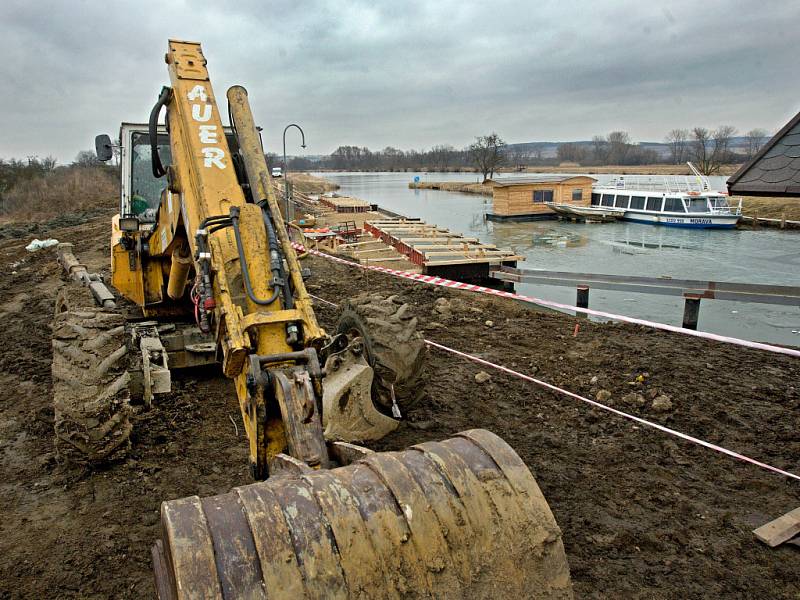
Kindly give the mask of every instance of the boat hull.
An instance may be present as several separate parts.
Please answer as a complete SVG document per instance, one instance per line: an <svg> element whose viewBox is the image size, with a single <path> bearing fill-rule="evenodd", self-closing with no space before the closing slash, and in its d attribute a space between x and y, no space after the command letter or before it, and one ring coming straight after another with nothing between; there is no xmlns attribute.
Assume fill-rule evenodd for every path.
<svg viewBox="0 0 800 600"><path fill-rule="evenodd" d="M695 217L686 215L652 214L641 212L626 211L621 218L626 221L669 227L707 229L734 229L740 217L736 215L704 215Z"/></svg>

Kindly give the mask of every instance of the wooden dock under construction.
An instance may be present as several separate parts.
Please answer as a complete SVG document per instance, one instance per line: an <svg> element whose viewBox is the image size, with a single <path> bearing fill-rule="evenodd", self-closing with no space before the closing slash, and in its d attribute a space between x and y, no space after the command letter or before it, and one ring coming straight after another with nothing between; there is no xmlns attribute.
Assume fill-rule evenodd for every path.
<svg viewBox="0 0 800 600"><path fill-rule="evenodd" d="M417 267L425 274L439 276L460 281L498 285L489 275L490 269L504 266L512 267L525 258L508 249L501 249L492 244L484 244L477 238L467 237L448 229L429 224L417 219L383 219L365 221L363 229L365 233L378 240Z"/></svg>

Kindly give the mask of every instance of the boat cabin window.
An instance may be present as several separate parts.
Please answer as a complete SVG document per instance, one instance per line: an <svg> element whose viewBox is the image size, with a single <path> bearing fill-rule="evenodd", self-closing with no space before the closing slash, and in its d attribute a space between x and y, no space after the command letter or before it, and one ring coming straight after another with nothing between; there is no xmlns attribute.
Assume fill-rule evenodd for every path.
<svg viewBox="0 0 800 600"><path fill-rule="evenodd" d="M592 193L591 198L591 205L595 206L600 205L601 201L601 194L597 193Z"/></svg>
<svg viewBox="0 0 800 600"><path fill-rule="evenodd" d="M581 188L574 188L572 191L572 200L573 202L578 201L582 201L583 197L583 189Z"/></svg>
<svg viewBox="0 0 800 600"><path fill-rule="evenodd" d="M627 195L616 195L615 207L627 209L630 197Z"/></svg>
<svg viewBox="0 0 800 600"><path fill-rule="evenodd" d="M721 196L717 196L713 197L709 197L713 208L717 209L721 209L730 208L727 197Z"/></svg>
<svg viewBox="0 0 800 600"><path fill-rule="evenodd" d="M704 197L696 197L690 199L689 204L689 212L698 213L703 213L708 212L707 199Z"/></svg>
<svg viewBox="0 0 800 600"><path fill-rule="evenodd" d="M646 206L646 210L651 211L657 211L655 212L661 211L662 201L662 197L647 197Z"/></svg>
<svg viewBox="0 0 800 600"><path fill-rule="evenodd" d="M645 197L641 196L634 196L631 198L630 207L632 209L640 210L644 209L645 203Z"/></svg>
<svg viewBox="0 0 800 600"><path fill-rule="evenodd" d="M601 204L602 206L606 206L610 207L614 205L614 194L603 194Z"/></svg>
<svg viewBox="0 0 800 600"><path fill-rule="evenodd" d="M533 190L533 202L538 203L553 202L553 190Z"/></svg>
<svg viewBox="0 0 800 600"><path fill-rule="evenodd" d="M665 198L664 211L667 212L685 212L682 198L667 197Z"/></svg>

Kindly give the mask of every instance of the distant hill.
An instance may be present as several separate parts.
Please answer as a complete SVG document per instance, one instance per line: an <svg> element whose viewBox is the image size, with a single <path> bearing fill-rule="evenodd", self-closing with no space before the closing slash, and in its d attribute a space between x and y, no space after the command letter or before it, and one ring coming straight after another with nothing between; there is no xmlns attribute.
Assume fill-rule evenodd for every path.
<svg viewBox="0 0 800 600"><path fill-rule="evenodd" d="M507 144L506 148L514 153L519 153L530 156L535 156L540 150L542 158L555 158L558 146L564 143L572 143L584 147L589 151L592 147L592 142L589 140L579 140L570 142L550 141L541 141ZM637 144L643 148L655 150L661 158L665 158L670 155L669 144L662 142L641 141ZM736 153L746 154L747 139L743 136L731 137L731 150Z"/></svg>

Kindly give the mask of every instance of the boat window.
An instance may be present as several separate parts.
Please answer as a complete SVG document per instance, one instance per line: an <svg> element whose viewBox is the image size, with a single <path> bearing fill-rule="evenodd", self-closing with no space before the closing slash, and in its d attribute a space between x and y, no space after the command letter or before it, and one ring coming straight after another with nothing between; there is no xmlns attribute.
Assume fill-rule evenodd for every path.
<svg viewBox="0 0 800 600"><path fill-rule="evenodd" d="M534 190L533 195L533 202L538 203L553 202L553 190Z"/></svg>
<svg viewBox="0 0 800 600"><path fill-rule="evenodd" d="M601 202L602 206L606 206L610 207L613 206L614 202L614 194L603 194Z"/></svg>
<svg viewBox="0 0 800 600"><path fill-rule="evenodd" d="M630 197L627 195L616 195L615 207L619 208L623 208L627 209Z"/></svg>
<svg viewBox="0 0 800 600"><path fill-rule="evenodd" d="M595 206L600 205L601 201L601 194L597 193L592 193L591 198L591 205Z"/></svg>
<svg viewBox="0 0 800 600"><path fill-rule="evenodd" d="M634 196L631 198L630 207L632 209L636 209L640 210L644 209L645 203L645 197L641 196Z"/></svg>
<svg viewBox="0 0 800 600"><path fill-rule="evenodd" d="M583 197L583 192L582 188L574 188L572 191L572 201L582 201Z"/></svg>
<svg viewBox="0 0 800 600"><path fill-rule="evenodd" d="M729 208L729 204L727 198L723 196L717 196L715 197L711 197L713 207L717 209L725 208Z"/></svg>
<svg viewBox="0 0 800 600"><path fill-rule="evenodd" d="M662 199L661 197L647 197L646 206L646 210L658 212L661 211Z"/></svg>
<svg viewBox="0 0 800 600"><path fill-rule="evenodd" d="M708 212L707 199L704 197L700 197L698 198L691 198L689 205L689 212L698 213L703 213Z"/></svg>
<svg viewBox="0 0 800 600"><path fill-rule="evenodd" d="M682 199L681 198L668 197L665 199L664 212L685 212Z"/></svg>

